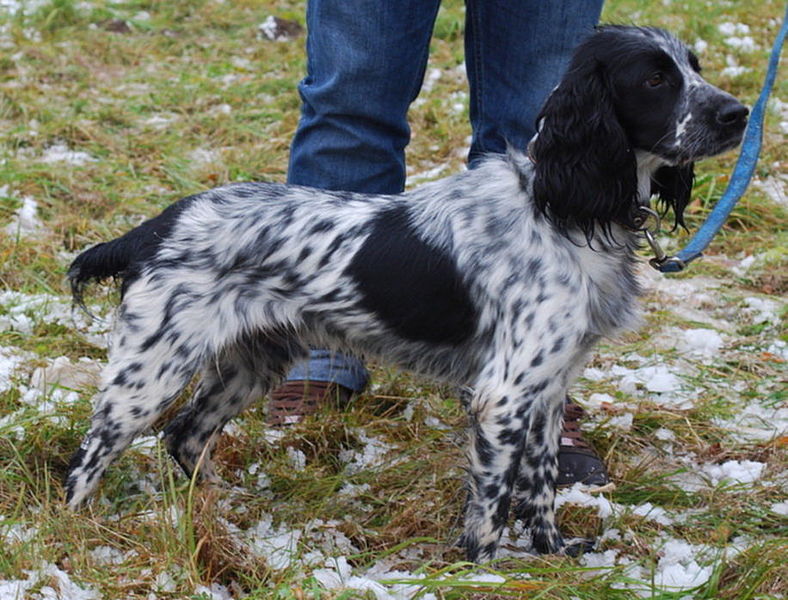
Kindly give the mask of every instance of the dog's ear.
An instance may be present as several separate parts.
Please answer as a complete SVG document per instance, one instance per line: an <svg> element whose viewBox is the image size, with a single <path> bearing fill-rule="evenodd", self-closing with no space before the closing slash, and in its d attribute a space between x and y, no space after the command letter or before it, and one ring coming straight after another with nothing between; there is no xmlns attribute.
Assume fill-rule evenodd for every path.
<svg viewBox="0 0 788 600"><path fill-rule="evenodd" d="M680 226L686 229L683 214L684 210L690 201L694 175L694 163L689 163L685 165L673 167L669 166L662 167L656 171L652 177L651 186L651 194L659 197L665 207L673 210L675 220L674 230Z"/></svg>
<svg viewBox="0 0 788 600"><path fill-rule="evenodd" d="M590 238L596 226L607 232L612 222L629 224L631 208L637 196L636 160L626 134L615 114L611 89L602 67L596 60L576 53L567 73L559 85L548 98L538 118L539 132L528 150L535 165L534 194L537 207L562 230L577 226Z"/></svg>

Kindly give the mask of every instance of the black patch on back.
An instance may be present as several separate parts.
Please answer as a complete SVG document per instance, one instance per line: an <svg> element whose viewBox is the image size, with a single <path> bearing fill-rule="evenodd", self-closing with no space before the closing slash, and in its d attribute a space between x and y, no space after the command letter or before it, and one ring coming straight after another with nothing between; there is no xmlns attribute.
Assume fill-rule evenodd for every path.
<svg viewBox="0 0 788 600"><path fill-rule="evenodd" d="M421 239L409 221L408 207L402 203L378 212L373 222L371 232L348 266L348 273L357 283L361 296L361 307L375 314L390 328L405 339L433 343L457 344L469 338L475 330L478 315L466 287L451 256Z"/></svg>

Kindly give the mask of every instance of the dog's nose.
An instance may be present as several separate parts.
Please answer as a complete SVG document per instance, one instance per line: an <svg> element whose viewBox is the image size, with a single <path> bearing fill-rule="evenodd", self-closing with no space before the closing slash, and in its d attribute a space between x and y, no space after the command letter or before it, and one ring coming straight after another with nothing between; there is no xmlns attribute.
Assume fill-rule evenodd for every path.
<svg viewBox="0 0 788 600"><path fill-rule="evenodd" d="M744 122L749 113L749 109L737 101L733 101L727 103L720 108L716 116L717 122L722 125L732 125Z"/></svg>

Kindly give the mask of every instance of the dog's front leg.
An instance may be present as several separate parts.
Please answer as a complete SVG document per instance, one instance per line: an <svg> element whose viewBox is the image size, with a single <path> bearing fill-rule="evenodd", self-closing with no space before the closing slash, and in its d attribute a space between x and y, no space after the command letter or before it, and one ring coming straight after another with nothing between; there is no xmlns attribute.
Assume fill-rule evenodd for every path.
<svg viewBox="0 0 788 600"><path fill-rule="evenodd" d="M564 401L565 396L562 390L547 401L538 402L532 406L527 435L524 441L524 451L522 455L519 475L516 479L515 504L515 513L517 517L523 519L531 534L533 549L540 554L557 553L563 549L564 543L555 521L554 501L555 497L555 483L558 471L558 453Z"/></svg>
<svg viewBox="0 0 788 600"><path fill-rule="evenodd" d="M522 454L528 411L522 404L520 396L513 385L487 386L483 384L478 386L470 404L470 422L468 496L465 515L465 526L462 541L469 560L475 562L485 562L494 558L502 532L508 517L514 482L518 472Z"/></svg>

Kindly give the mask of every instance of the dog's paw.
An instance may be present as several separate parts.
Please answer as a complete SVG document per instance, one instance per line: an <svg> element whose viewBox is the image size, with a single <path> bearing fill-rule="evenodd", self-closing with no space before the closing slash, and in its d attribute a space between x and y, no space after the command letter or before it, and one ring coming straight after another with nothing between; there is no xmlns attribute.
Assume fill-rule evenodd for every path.
<svg viewBox="0 0 788 600"><path fill-rule="evenodd" d="M532 526L531 530L532 540L532 547L535 553L540 554L558 554L563 553L565 546L562 536L555 525L549 524L541 526Z"/></svg>
<svg viewBox="0 0 788 600"><path fill-rule="evenodd" d="M562 554L572 557L577 557L588 552L594 551L596 547L596 540L588 538L573 538L565 543L562 552Z"/></svg>

